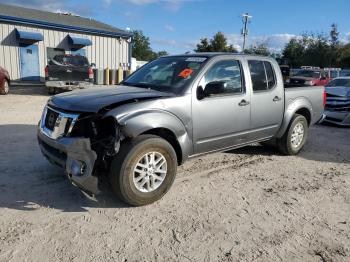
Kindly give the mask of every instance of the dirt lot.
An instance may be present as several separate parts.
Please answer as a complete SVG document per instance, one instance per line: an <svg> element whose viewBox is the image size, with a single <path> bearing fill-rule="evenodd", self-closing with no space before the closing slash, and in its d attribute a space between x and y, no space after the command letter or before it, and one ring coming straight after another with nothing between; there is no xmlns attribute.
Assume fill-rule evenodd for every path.
<svg viewBox="0 0 350 262"><path fill-rule="evenodd" d="M256 145L233 151L198 158L188 162L181 168L172 189L161 201L147 207L131 208L116 200L109 191L95 199L88 198L77 189L69 184L62 171L48 163L41 155L36 140L36 125L40 117L42 108L48 98L41 88L24 87L14 89L11 95L0 96L0 261L280 261L350 261L350 129L325 126L312 127L309 140L301 154L295 157L280 156L276 151Z"/></svg>

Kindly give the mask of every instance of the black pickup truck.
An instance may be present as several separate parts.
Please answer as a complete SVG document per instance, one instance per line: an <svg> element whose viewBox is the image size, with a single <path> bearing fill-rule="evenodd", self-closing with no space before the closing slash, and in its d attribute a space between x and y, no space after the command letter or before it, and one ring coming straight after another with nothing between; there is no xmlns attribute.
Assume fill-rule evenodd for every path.
<svg viewBox="0 0 350 262"><path fill-rule="evenodd" d="M75 55L70 55L67 54L63 55L57 55L52 59L50 60L48 64L45 68L45 84L48 89L48 93L51 95L55 94L59 90L67 90L80 89L88 87L92 85L94 80L93 70L88 60L85 56Z"/></svg>

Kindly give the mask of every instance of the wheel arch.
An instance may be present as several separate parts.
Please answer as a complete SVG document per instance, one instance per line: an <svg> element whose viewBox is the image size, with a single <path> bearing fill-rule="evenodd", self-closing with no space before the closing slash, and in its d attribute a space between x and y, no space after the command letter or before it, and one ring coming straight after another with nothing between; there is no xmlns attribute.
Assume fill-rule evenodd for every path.
<svg viewBox="0 0 350 262"><path fill-rule="evenodd" d="M170 130L166 128L155 128L146 131L140 135L142 135L149 134L158 136L162 138L168 142L174 148L175 152L176 152L178 165L181 165L183 160L182 150L181 146L178 141L174 133Z"/></svg>
<svg viewBox="0 0 350 262"><path fill-rule="evenodd" d="M192 151L192 144L191 137L183 123L174 115L166 111L154 110L148 110L129 115L119 118L117 116L117 122L125 136L132 139L143 134L151 134L156 135L166 140L172 145L177 155L179 166L188 158Z"/></svg>
<svg viewBox="0 0 350 262"><path fill-rule="evenodd" d="M281 127L277 135L276 136L277 138L281 138L284 134L288 128L289 125L292 119L295 114L299 114L305 117L309 126L311 125L312 121L312 117L313 113L312 106L310 102L310 101L305 98L300 98L293 101L293 102L288 105L288 107L285 112Z"/></svg>

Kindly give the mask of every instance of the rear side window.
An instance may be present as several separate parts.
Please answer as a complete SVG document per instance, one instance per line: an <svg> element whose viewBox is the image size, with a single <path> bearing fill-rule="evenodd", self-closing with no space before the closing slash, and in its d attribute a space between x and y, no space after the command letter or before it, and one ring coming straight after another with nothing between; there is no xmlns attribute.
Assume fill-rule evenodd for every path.
<svg viewBox="0 0 350 262"><path fill-rule="evenodd" d="M276 83L275 76L272 66L269 62L265 61L264 60L265 71L266 69L267 83L267 87L268 89L272 89L275 85Z"/></svg>
<svg viewBox="0 0 350 262"><path fill-rule="evenodd" d="M56 55L51 61L52 64L68 66L89 66L89 63L86 57L78 55Z"/></svg>
<svg viewBox="0 0 350 262"><path fill-rule="evenodd" d="M271 64L269 62L265 61L253 60L249 60L248 63L252 80L253 87L253 91L264 91L272 89L275 86L276 82L274 71Z"/></svg>

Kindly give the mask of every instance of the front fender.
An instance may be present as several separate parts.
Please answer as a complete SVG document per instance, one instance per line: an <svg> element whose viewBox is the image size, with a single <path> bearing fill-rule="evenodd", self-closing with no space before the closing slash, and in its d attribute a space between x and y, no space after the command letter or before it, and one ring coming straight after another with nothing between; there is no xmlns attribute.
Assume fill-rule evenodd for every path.
<svg viewBox="0 0 350 262"><path fill-rule="evenodd" d="M188 156L192 154L192 141L189 134L187 130L188 128L178 117L171 113L167 111L158 109L148 109L127 114L117 115L115 117L118 123L121 127L121 130L125 136L132 138L137 137L137 136L150 130L159 128L166 129L172 132L175 136L181 148L183 161L188 158Z"/></svg>
<svg viewBox="0 0 350 262"><path fill-rule="evenodd" d="M303 109L303 108L308 110L310 114L310 115L312 119L313 113L312 105L311 103L307 98L303 97L299 97L289 102L287 108L286 108L282 124L280 129L276 136L278 138L282 137L286 131L292 118L298 110Z"/></svg>

